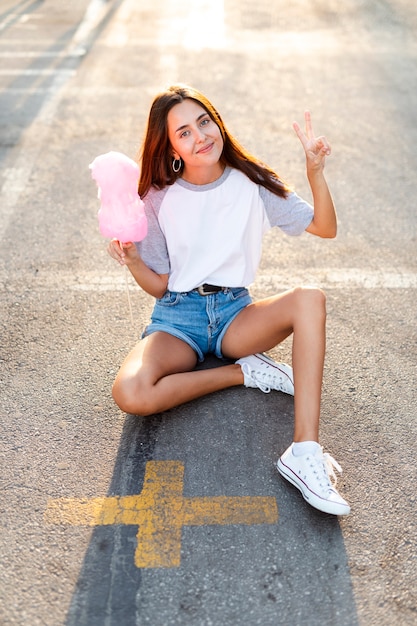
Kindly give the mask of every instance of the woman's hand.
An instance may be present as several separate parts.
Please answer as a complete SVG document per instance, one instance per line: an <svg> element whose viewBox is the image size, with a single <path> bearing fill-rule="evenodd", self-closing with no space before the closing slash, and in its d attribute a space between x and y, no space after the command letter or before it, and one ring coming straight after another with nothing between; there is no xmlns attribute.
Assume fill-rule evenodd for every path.
<svg viewBox="0 0 417 626"><path fill-rule="evenodd" d="M304 115L305 117L305 125L306 129L304 134L297 122L293 122L293 127L305 151L307 171L310 173L320 172L324 169L325 157L331 154L331 147L325 136L315 137L313 131L310 112L306 111Z"/></svg>
<svg viewBox="0 0 417 626"><path fill-rule="evenodd" d="M168 283L168 274L158 274L152 270L145 264L140 256L134 243L130 242L126 243L122 243L116 239L112 239L108 245L107 250L110 256L123 266L127 266L135 280L142 289L154 297L159 298L165 293Z"/></svg>
<svg viewBox="0 0 417 626"><path fill-rule="evenodd" d="M324 136L316 137L313 131L310 112L306 110L305 115L305 134L301 129L298 123L294 122L293 127L305 151L306 159L307 177L312 191L314 210L314 216L312 221L306 230L310 233L321 237L332 238L336 236L337 230L337 218L334 205L324 174L325 157L331 154L331 150L330 145Z"/></svg>
<svg viewBox="0 0 417 626"><path fill-rule="evenodd" d="M128 266L132 263L139 258L139 256L135 244L131 242L123 243L116 239L112 239L108 245L107 250L110 256L117 261L120 265L124 266L124 265Z"/></svg>

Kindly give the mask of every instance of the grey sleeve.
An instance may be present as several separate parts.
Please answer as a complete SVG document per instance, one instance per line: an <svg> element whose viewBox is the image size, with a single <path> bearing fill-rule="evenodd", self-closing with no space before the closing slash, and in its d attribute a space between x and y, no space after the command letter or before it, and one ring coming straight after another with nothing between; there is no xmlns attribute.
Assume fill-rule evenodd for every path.
<svg viewBox="0 0 417 626"><path fill-rule="evenodd" d="M168 274L170 271L170 262L165 237L160 227L158 217L159 211L166 189L162 190L151 189L144 198L145 212L147 218L148 230L146 237L141 241L135 243L138 251L145 264L156 273L161 274Z"/></svg>
<svg viewBox="0 0 417 626"><path fill-rule="evenodd" d="M271 227L276 226L283 230L286 234L294 236L301 235L310 224L314 215L314 211L312 205L305 201L294 192L290 192L286 198L279 197L260 185L260 196L264 205L267 218Z"/></svg>

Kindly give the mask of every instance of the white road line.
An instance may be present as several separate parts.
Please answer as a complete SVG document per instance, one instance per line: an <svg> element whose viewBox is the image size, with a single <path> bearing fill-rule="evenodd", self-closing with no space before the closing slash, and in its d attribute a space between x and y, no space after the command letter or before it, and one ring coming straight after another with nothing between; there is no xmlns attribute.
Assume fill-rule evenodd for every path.
<svg viewBox="0 0 417 626"><path fill-rule="evenodd" d="M18 14L10 14L6 19L1 22L0 23L0 32L8 27L18 16Z"/></svg>
<svg viewBox="0 0 417 626"><path fill-rule="evenodd" d="M83 19L72 39L70 50L73 50L84 43L89 37L91 33L103 19L111 7L112 3L107 0L90 0L90 1Z"/></svg>
<svg viewBox="0 0 417 626"><path fill-rule="evenodd" d="M57 41L53 38L44 38L40 39L32 38L34 39L26 38L19 38L2 36L0 40L0 47L8 47L15 46L20 49L28 47L39 47L40 50L46 46L56 45Z"/></svg>
<svg viewBox="0 0 417 626"><path fill-rule="evenodd" d="M175 46L188 49L192 46L196 49L200 50L204 48L225 50L262 52L268 49L284 55L305 55L308 50L323 54L343 54L343 48L340 44L340 37L336 34L319 31L314 33L302 34L298 32L282 33L277 37L276 32L269 33L263 32L262 36L252 38L249 42L245 33L225 32L216 34L216 38L210 39L209 34L203 32L203 36L197 40L197 35L180 36L184 31L184 24L176 30L166 17L167 24L151 37L129 38L127 25L119 22L119 15L125 4L118 11L118 21L105 39L100 40L100 46L111 48L120 47L146 49L157 47L164 48ZM39 48L40 54L45 47L57 44L54 39L45 39L41 41L34 39L0 38L0 48L15 46L23 56L22 48ZM368 52L369 48L361 42L361 50Z"/></svg>
<svg viewBox="0 0 417 626"><path fill-rule="evenodd" d="M68 56L80 56L73 52L71 55L67 52L64 51L58 52L37 51L29 50L27 51L0 51L0 58L15 59L30 59L34 58L38 59L45 58L53 58L57 59L62 58L68 58Z"/></svg>
<svg viewBox="0 0 417 626"><path fill-rule="evenodd" d="M12 23L14 22L19 25L23 23L27 24L26 23L30 20L36 19L40 19L44 17L44 15L39 13L29 13L25 11L29 8L29 1L26 7L22 7L21 12L17 12L9 13L5 19L0 22L0 32L6 28Z"/></svg>
<svg viewBox="0 0 417 626"><path fill-rule="evenodd" d="M0 69L0 76L46 76L63 75L69 77L75 75L76 70L72 69L60 69L48 68L46 69L5 69Z"/></svg>
<svg viewBox="0 0 417 626"><path fill-rule="evenodd" d="M14 276L11 272L0 274L0 291L14 293L27 289L28 284L33 289L40 291L85 291L89 292L126 291L126 279L123 270L122 271L109 273L102 275L92 271L79 274L64 271L56 273L44 272L40 272L37 274L29 273L25 276L20 273ZM140 289L129 274L128 276L129 288Z"/></svg>
<svg viewBox="0 0 417 626"><path fill-rule="evenodd" d="M386 271L364 271L349 268L336 270L328 268L315 272L286 275L268 274L260 274L252 286L254 290L272 287L278 291L300 284L312 284L329 289L417 289L417 273L406 272L402 273L397 273ZM32 290L41 290L64 292L69 290L74 291L97 292L122 292L126 290L125 277L123 271L113 271L103 275L94 271L75 274L71 272L54 272L42 271L35 275L31 273L0 273L0 291L13 293L26 290L29 284ZM128 275L129 289L140 290L130 275Z"/></svg>
<svg viewBox="0 0 417 626"><path fill-rule="evenodd" d="M329 288L344 288L349 287L354 288L377 289L413 289L417 288L417 273L407 272L402 273L387 271L364 271L358 268L334 269L329 268L320 270L286 274L259 274L254 285L261 287L271 285L289 288L299 284L321 286Z"/></svg>
<svg viewBox="0 0 417 626"><path fill-rule="evenodd" d="M120 98L122 95L133 94L137 94L138 90L138 86L126 87L109 87L96 85L96 87L76 86L74 87L68 86L65 93L70 96L73 95L81 95L89 96L87 95L97 96L114 95ZM2 96L9 95L16 95L36 93L43 94L55 91L54 87L38 87L28 86L30 87L14 88L6 88L2 94ZM149 90L152 95L155 90Z"/></svg>

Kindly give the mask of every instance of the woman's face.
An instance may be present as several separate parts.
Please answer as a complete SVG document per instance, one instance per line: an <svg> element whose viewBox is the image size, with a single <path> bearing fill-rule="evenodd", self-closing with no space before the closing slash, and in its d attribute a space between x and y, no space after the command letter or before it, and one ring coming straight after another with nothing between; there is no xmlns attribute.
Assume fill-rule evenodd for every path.
<svg viewBox="0 0 417 626"><path fill-rule="evenodd" d="M203 107L193 100L187 99L176 105L169 111L167 120L168 126L168 134L173 152L173 157L182 159L184 163L183 178L195 184L205 184L213 181L220 177L223 171L223 167L219 161L223 150L223 139L219 128Z"/></svg>

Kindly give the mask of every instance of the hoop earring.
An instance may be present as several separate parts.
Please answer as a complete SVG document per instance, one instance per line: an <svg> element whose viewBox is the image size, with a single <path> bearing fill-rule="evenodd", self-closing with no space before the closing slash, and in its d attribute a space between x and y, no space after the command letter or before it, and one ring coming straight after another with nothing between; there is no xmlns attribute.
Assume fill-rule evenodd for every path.
<svg viewBox="0 0 417 626"><path fill-rule="evenodd" d="M178 173L180 170L182 166L182 162L181 158L177 159L174 158L172 164L172 168L174 172L174 173Z"/></svg>

